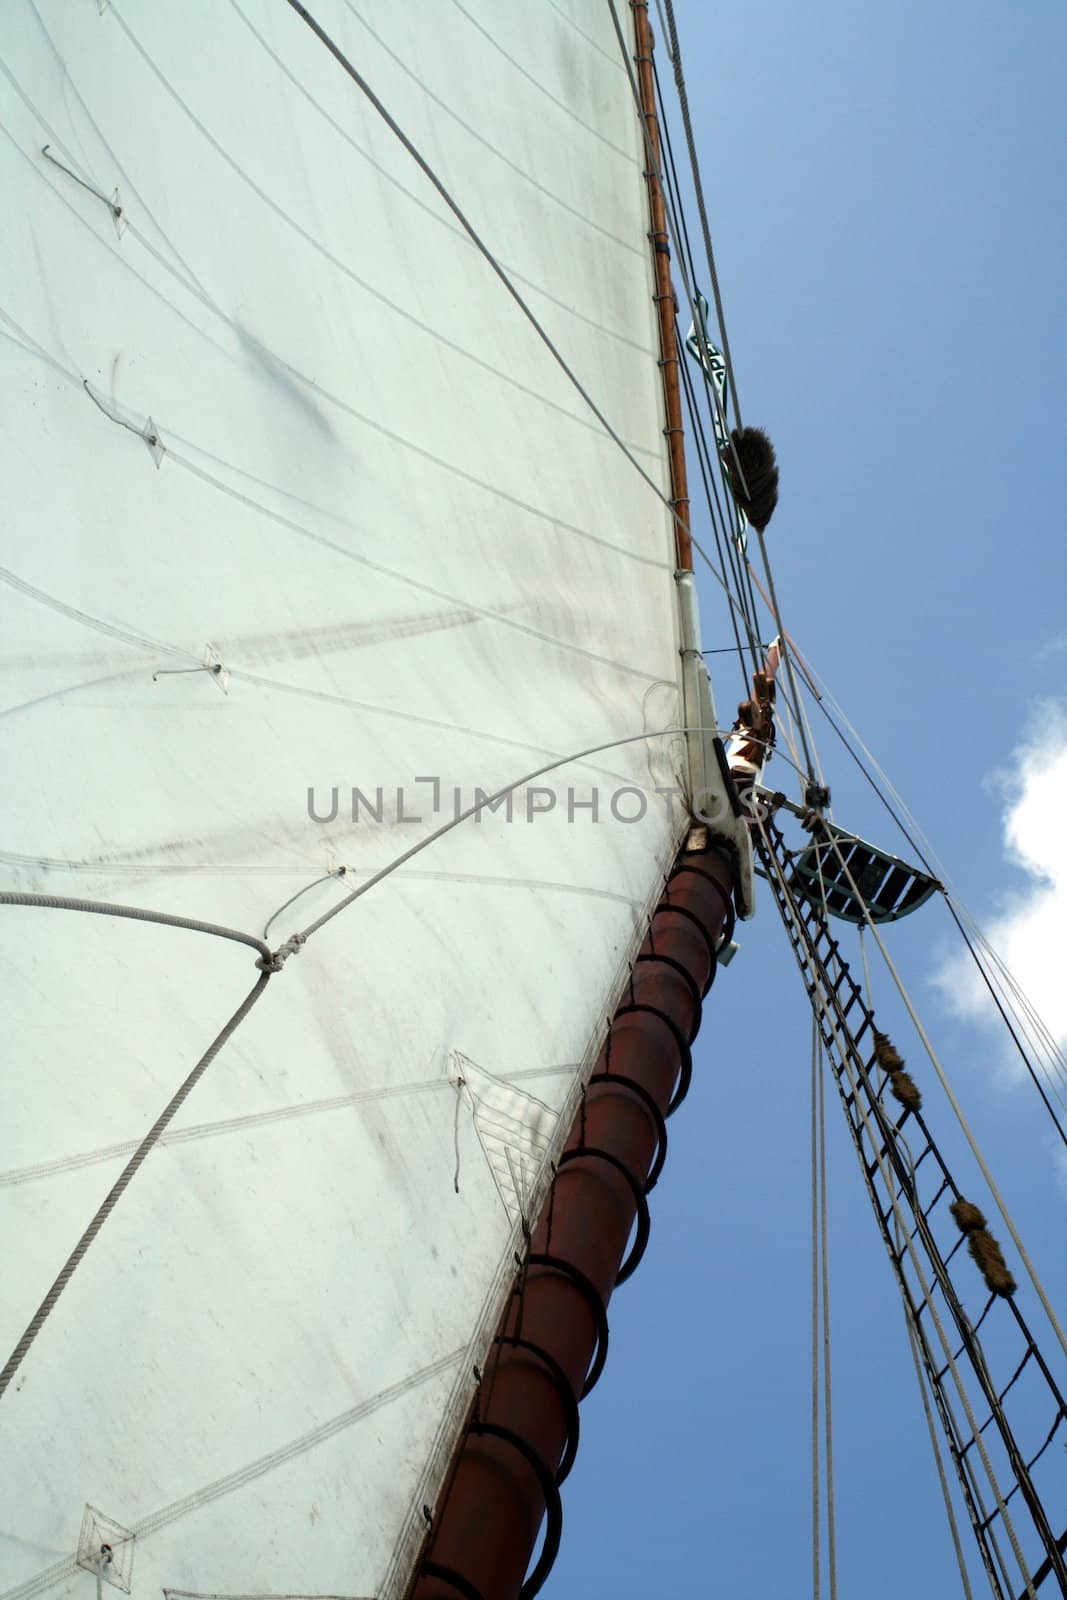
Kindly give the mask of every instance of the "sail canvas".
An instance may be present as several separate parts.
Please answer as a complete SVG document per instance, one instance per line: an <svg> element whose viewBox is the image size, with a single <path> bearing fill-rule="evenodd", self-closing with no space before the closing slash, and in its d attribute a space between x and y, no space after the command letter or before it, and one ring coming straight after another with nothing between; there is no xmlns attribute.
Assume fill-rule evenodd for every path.
<svg viewBox="0 0 1067 1600"><path fill-rule="evenodd" d="M264 977L262 953L210 931L33 903L0 906L9 1037L1 1227L17 1249L1 1295L4 1357L34 1330L5 1396L0 1586L8 1599L83 1594L102 1542L116 1553L102 1581L143 1593L397 1594L469 1396L469 1369L494 1322L520 1230L681 834L682 808L672 802L682 741L677 629L641 126L603 7L326 1L318 15L446 187L626 445L620 451L395 135L291 9L254 0L169 7L25 0L7 18L0 159L12 225L3 234L5 766L13 775L3 872L8 893L139 909L285 946L420 840L427 847L292 946L101 1219L100 1206L188 1075ZM41 1303L91 1227L93 1237L43 1319ZM430 843L449 819L503 789L506 795ZM549 765L539 787L507 787Z"/></svg>

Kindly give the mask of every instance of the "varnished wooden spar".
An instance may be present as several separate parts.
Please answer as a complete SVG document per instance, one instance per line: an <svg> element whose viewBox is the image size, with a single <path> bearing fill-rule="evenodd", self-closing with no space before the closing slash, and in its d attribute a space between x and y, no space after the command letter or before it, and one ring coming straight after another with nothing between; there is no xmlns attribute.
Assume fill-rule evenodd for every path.
<svg viewBox="0 0 1067 1600"><path fill-rule="evenodd" d="M645 132L645 159L651 224L649 236L653 263L666 423L672 505L675 517L676 563L678 570L691 571L693 567L679 367L680 358L675 327L676 306L670 266L670 249L661 172L660 142L652 61L653 39L646 0L631 0L635 32L635 59Z"/></svg>
<svg viewBox="0 0 1067 1600"><path fill-rule="evenodd" d="M578 1401L596 1383L607 1352L606 1308L613 1289L637 1267L648 1233L648 1197L666 1154L666 1119L684 1096L690 1076L690 1046L700 1023L702 1001L714 978L717 949L732 933L732 864L714 847L698 853L683 850L660 900L588 1086L501 1323L440 1503L432 1512L432 1526L409 1600L531 1600L541 1587L558 1549L561 1521L559 1486L573 1459L578 1437ZM533 1572L526 1573L547 1512L546 1538Z"/></svg>

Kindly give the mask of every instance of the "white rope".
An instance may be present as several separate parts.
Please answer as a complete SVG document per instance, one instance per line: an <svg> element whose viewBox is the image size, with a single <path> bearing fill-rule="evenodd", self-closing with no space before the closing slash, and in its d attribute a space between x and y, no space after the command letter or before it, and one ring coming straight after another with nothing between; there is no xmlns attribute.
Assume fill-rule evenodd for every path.
<svg viewBox="0 0 1067 1600"><path fill-rule="evenodd" d="M836 1543L832 1427L832 1401L829 1286L824 1082L822 1041L815 1023L818 1058L817 1083L818 1117L818 1176L820 1195L820 1234L823 1359L824 1422L827 1501L828 1556L830 1600L837 1600Z"/></svg>
<svg viewBox="0 0 1067 1600"><path fill-rule="evenodd" d="M819 1324L819 1243L818 1220L818 1125L817 1116L818 1022L813 1008L812 1027L810 1104L810 1144L811 1246L811 1473L813 1600L820 1600L821 1588L819 1487L820 1483L819 1397L820 1377L818 1342Z"/></svg>
<svg viewBox="0 0 1067 1600"><path fill-rule="evenodd" d="M903 1240L944 1355L946 1368L950 1373L1010 1542L1031 1600L1037 1599L1017 1537L949 1342L937 1311L923 1266L898 1200L895 1181L888 1172L881 1139L873 1134L848 1044L847 1026L834 1014L839 1004L837 996L826 991L821 975L812 958L802 953L812 987L818 997L819 1009L827 1018L841 1065L848 1081L853 1103L857 1109L890 1201L898 1238ZM795 899L771 847L763 820L757 817L766 852L795 920L800 924ZM985 1512L973 1473L970 1479L984 1520ZM932 1263L941 1288L942 1272L936 1261ZM825 908L825 890L820 874L820 888ZM910 1318L910 1307L904 1297L905 1312ZM999 1551L990 1533L991 1542L1001 1560ZM1011 1589L1010 1581L1005 1571L1004 1576ZM842 1044L842 1031L847 1042Z"/></svg>
<svg viewBox="0 0 1067 1600"><path fill-rule="evenodd" d="M800 700L793 668L792 655L788 640L788 635L783 625L763 530L755 529L768 586L768 594L778 636L778 642L784 664L791 697L795 705L799 706ZM808 775L810 782L815 782L814 768L809 749L802 718L797 725Z"/></svg>
<svg viewBox="0 0 1067 1600"><path fill-rule="evenodd" d="M902 1300L902 1312L935 1464L965 1600L972 1600L972 1594L957 1523L946 1477L941 1449L931 1410L927 1387L927 1380L920 1361L916 1333L913 1327L907 1303ZM918 1192L914 1158L906 1139L898 1133L897 1142L905 1154L913 1194ZM894 1232L898 1254L903 1249L903 1239L898 1217L894 1214ZM862 926L859 931L865 969L866 961ZM865 1003L872 1009L869 992Z"/></svg>
<svg viewBox="0 0 1067 1600"><path fill-rule="evenodd" d="M1012 1547L1018 1561L1028 1593L1036 1599L1005 1502L1001 1497L999 1488L986 1454L984 1444L975 1429L975 1421L952 1355L946 1342L914 1245L911 1232L904 1224L897 1198L895 1181L887 1185L892 1203L894 1226L898 1254L902 1244L906 1244L919 1280L924 1299L928 1305L957 1387L973 1437L980 1453ZM858 1106L867 1136L872 1139L872 1147L875 1151L883 1181L887 1183L884 1163L877 1144L872 1138L865 1108L857 1092L857 1081L853 1080L851 1067L846 1057L842 1056L843 1064L849 1074L854 1103ZM915 1163L906 1139L898 1133L895 1138L898 1146L903 1148L907 1160L913 1195L917 1195ZM984 1378L989 1391L995 1394L995 1387L985 1366L984 1357L976 1340L972 1340L972 1358L977 1369L979 1358L982 1362L982 1371L979 1376ZM828 914L828 909L820 856L816 851L816 858L824 922ZM905 1299L904 1304L905 1318L910 1322L910 1311ZM868 909L861 899L867 923L871 926ZM991 1535L991 1541L1000 1561L1000 1551ZM934 1261L935 1272L940 1282L942 1274ZM836 1024L832 1023L835 1039L838 1038ZM888 1140L880 1141L883 1149L887 1148ZM858 895L855 885L849 874L853 890ZM978 1488L971 1474L972 1487ZM843 859L838 849L839 859Z"/></svg>
<svg viewBox="0 0 1067 1600"><path fill-rule="evenodd" d="M973 1600L972 1593L957 1522L944 1467L943 1458L931 1409L919 1356L914 1330L905 1307L904 1318L909 1344L923 1407L940 1487L956 1558L965 1600Z"/></svg>
<svg viewBox="0 0 1067 1600"><path fill-rule="evenodd" d="M829 839L854 896L861 907L866 925L869 929L932 1065L1015 1246L1063 1351L1067 1356L1067 1342L1044 1289L1025 1249L989 1168L984 1159L962 1109L952 1090L938 1057L924 1029L906 988L870 916L869 909L858 888L836 838L831 834Z"/></svg>
<svg viewBox="0 0 1067 1600"><path fill-rule="evenodd" d="M491 794L484 796L412 845L370 876L364 882L308 926L299 937L304 941L351 904L394 873L402 866L457 827L483 810L490 808L517 790L558 769L600 753L642 741L693 733L720 736L728 730L684 725L677 725L662 730L648 731L609 741L555 759L502 786ZM749 742L766 743L747 733Z"/></svg>
<svg viewBox="0 0 1067 1600"><path fill-rule="evenodd" d="M677 33L672 0L665 0L669 42L669 49L688 148L694 191L697 203L719 330L722 340L723 355L732 394L735 415L739 428L741 424L737 386L732 364L722 302L704 199L702 182L690 117L680 44Z"/></svg>
<svg viewBox="0 0 1067 1600"><path fill-rule="evenodd" d="M657 13L659 17L664 41L664 46L669 60L673 63L674 59L674 54L668 33L668 27L666 19L664 15L662 0L656 0Z"/></svg>
<svg viewBox="0 0 1067 1600"><path fill-rule="evenodd" d="M858 937L864 975L864 999L869 1009L873 1010L874 1001L866 945L864 926L861 924L858 929ZM820 882L821 880L821 863L820 865Z"/></svg>
<svg viewBox="0 0 1067 1600"><path fill-rule="evenodd" d="M972 940L983 947L987 959L985 964L974 954L975 962L981 974L999 993L1012 1017L1039 1053L1047 1054L1054 1072L1067 1086L1067 1060L1053 1035L1002 959L987 939L963 900L924 830L825 682L808 660L805 671L822 689L815 694L823 712L911 847L917 851L924 865L942 884L950 911L959 922L967 925ZM829 702L866 760L866 766L834 721L825 702ZM1030 1017L1042 1043L1034 1041L1019 1009ZM1005 981L989 970L989 963L999 970ZM1005 992L1005 983L1016 999ZM1043 1066L1047 1077L1050 1068Z"/></svg>
<svg viewBox="0 0 1067 1600"><path fill-rule="evenodd" d="M707 553L700 547L686 521L678 513L669 496L642 465L577 375L493 251L485 242L441 178L374 91L367 80L300 0L286 0L365 97L435 190L597 421L657 498L671 513L675 525L686 533L717 579L718 575ZM737 604L726 590L730 604Z"/></svg>
<svg viewBox="0 0 1067 1600"><path fill-rule="evenodd" d="M798 773L802 773L801 760L802 759L795 735L796 720L787 698L783 697L781 704L784 715L785 724L782 728L782 733L797 769ZM804 785L802 780L799 792L802 798Z"/></svg>
<svg viewBox="0 0 1067 1600"><path fill-rule="evenodd" d="M798 710L806 733L819 783L825 787L825 778L817 747L811 722L806 711L803 696L798 700Z"/></svg>
<svg viewBox="0 0 1067 1600"><path fill-rule="evenodd" d="M1067 1060L1055 1037L999 953L987 938L974 917L953 895L953 902L976 944L980 945L989 966L994 969L991 977L1034 1047L1047 1057L1049 1066L1044 1066L1047 1075L1067 1085ZM1065 1105L1057 1085L1053 1082L1054 1091Z"/></svg>
<svg viewBox="0 0 1067 1600"><path fill-rule="evenodd" d="M865 1131L870 1140L881 1178L889 1193L897 1238L904 1240L923 1299L930 1313L945 1360L953 1381L1007 1535L1031 1600L1037 1599L1007 1505L991 1462L963 1381L932 1297L932 1291L896 1196L896 1187L880 1149L880 1140L873 1133L860 1090L859 1077L845 1051L840 1058ZM831 1018L831 1028L838 1041L838 1024ZM979 1506L984 1520L985 1513L979 1495ZM905 1315L911 1316L905 1301ZM977 1488L972 1476L972 1487Z"/></svg>

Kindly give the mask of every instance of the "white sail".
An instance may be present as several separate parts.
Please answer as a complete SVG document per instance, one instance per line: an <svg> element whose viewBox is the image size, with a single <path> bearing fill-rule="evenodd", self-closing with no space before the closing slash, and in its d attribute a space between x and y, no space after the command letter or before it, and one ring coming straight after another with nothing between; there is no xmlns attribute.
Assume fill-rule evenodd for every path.
<svg viewBox="0 0 1067 1600"><path fill-rule="evenodd" d="M559 759L618 742L539 781L548 792L462 822L325 924L275 975L145 1159L41 1324L0 1405L0 1594L91 1595L100 1545L114 1551L102 1581L142 1594L385 1596L399 1591L507 1277L520 1224L679 837L682 807L666 796L681 748L672 528L664 503L609 436L397 138L302 20L279 0L192 0L179 8L128 0L18 0L5 10L0 165L8 221L3 234L3 761L9 776L2 887L195 918L282 944L461 807ZM640 466L667 493L640 124L606 7L591 0L504 5L484 0L321 0L318 15L455 198ZM0 906L7 1025L0 1219L8 1256L0 1296L0 1362L16 1347L132 1152L258 978L253 949L203 932L30 904Z"/></svg>

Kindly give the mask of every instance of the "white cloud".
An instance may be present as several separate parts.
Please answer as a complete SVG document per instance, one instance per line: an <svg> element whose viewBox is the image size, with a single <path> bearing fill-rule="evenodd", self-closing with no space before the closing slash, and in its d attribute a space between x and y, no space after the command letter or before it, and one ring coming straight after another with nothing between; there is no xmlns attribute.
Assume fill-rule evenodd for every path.
<svg viewBox="0 0 1067 1600"><path fill-rule="evenodd" d="M1067 715L1053 704L1040 709L1040 731L1032 732L1014 753L1010 771L996 773L990 783L1002 798L1005 857L1027 875L1027 886L1002 897L993 918L979 917L987 937L1061 1047L1067 1045L1067 758ZM987 990L964 950L944 961L934 979L953 1013L970 1020L1001 1025Z"/></svg>

